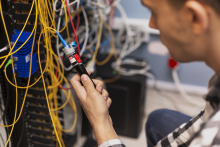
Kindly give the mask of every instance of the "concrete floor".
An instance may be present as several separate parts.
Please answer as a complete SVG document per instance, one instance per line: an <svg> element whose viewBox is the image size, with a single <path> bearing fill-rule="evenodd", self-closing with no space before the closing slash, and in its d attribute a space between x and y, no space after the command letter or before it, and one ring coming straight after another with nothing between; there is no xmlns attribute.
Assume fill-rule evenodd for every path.
<svg viewBox="0 0 220 147"><path fill-rule="evenodd" d="M190 96L193 98L197 100L198 100L198 105L196 106L188 102L178 93L171 92L165 91L160 91L153 89L149 89L145 92L147 92L145 108L145 113L143 127L142 131L138 139L134 139L122 136L120 136L120 138L124 143L126 146L127 147L147 147L147 144L145 132L145 124L147 120L149 114L153 111L158 109L165 108L173 110L176 110L188 115L192 116L196 116L200 111L204 109L205 105L205 101L204 101L202 96Z"/></svg>

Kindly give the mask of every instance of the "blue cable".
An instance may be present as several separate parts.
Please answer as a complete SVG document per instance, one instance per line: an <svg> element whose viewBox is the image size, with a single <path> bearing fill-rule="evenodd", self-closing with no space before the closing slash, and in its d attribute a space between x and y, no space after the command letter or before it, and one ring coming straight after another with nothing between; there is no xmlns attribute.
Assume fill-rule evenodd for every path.
<svg viewBox="0 0 220 147"><path fill-rule="evenodd" d="M101 43L99 48L101 48L108 44L111 38L110 34L109 36L106 40ZM95 46L91 48L93 51L94 51L96 47ZM91 53L87 50L85 50L84 53ZM82 46L84 45L80 44L80 48L82 48ZM75 51L78 53L78 50Z"/></svg>
<svg viewBox="0 0 220 147"><path fill-rule="evenodd" d="M101 43L100 48L101 48L109 43L109 42L111 38L111 36L109 36L105 41ZM96 47L92 47L93 52L94 51Z"/></svg>

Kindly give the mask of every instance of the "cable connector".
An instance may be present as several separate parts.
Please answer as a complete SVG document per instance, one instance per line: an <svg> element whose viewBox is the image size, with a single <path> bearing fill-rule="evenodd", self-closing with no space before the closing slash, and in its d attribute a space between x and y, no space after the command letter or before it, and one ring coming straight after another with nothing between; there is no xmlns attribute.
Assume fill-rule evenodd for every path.
<svg viewBox="0 0 220 147"><path fill-rule="evenodd" d="M66 56L68 56L70 54L75 53L75 49L77 46L77 45L74 41L70 44L68 45L66 42L58 32L56 31L57 34L60 39L62 44L63 44L64 48L63 50Z"/></svg>
<svg viewBox="0 0 220 147"><path fill-rule="evenodd" d="M11 59L10 58L5 66L5 70L11 63L12 65L13 60Z"/></svg>
<svg viewBox="0 0 220 147"><path fill-rule="evenodd" d="M56 33L60 39L61 41L61 42L65 48L69 48L68 44L66 42L56 30Z"/></svg>

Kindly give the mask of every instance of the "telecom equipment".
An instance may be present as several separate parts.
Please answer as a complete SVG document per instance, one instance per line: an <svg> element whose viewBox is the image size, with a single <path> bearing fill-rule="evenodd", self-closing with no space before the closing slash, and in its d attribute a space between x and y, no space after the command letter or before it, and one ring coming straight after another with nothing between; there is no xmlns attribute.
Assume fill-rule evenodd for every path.
<svg viewBox="0 0 220 147"><path fill-rule="evenodd" d="M56 30L56 32L57 34L61 40L62 44L63 44L64 48L63 50L65 54L69 60L70 62L78 73L81 75L85 74L88 75L89 78L90 76L86 70L86 69L81 60L79 56L75 51L75 49L77 46L75 42L72 42L72 43L68 45L65 41L60 35ZM91 79L94 85L95 88L96 86L92 79Z"/></svg>
<svg viewBox="0 0 220 147"><path fill-rule="evenodd" d="M142 42L141 34L139 30L131 30L130 26L126 23L126 17L119 3L120 0L56 0L52 1L46 0L8 0L6 1L0 0L0 9L1 13L0 28L0 36L2 41L0 43L0 80L2 99L0 107L4 124L0 124L0 126L5 127L7 138L4 145L15 147L27 147L31 146L36 147L46 147L64 146L69 147L75 144L80 144L80 139L82 135L90 136L92 131L84 113L81 113L81 107L77 107L73 93L73 87L70 86L69 81L66 77L70 74L87 74L86 68L92 70L92 77L96 77L100 73L97 66L106 66L113 57L117 60L110 66L118 73L117 76L111 79L104 79L108 76L103 76L105 83L113 83L116 81L121 82L120 75L133 76L138 74L146 75L140 77L144 80L150 67L147 64L141 69L126 70L126 68L121 66L128 62L123 60L126 56L138 48ZM126 30L120 29L116 40L111 29L111 25L114 17L114 9L115 5L123 15ZM72 108L73 123L72 121L70 128L66 129L64 114L63 108ZM99 56L105 47L109 47L110 43L110 51L108 56L100 60ZM121 49L119 54L116 53L115 41ZM117 114L112 112L113 118L117 118ZM137 36L132 36L132 34L137 34ZM61 44L59 37L65 39L61 39ZM135 114L140 113L136 111Z"/></svg>

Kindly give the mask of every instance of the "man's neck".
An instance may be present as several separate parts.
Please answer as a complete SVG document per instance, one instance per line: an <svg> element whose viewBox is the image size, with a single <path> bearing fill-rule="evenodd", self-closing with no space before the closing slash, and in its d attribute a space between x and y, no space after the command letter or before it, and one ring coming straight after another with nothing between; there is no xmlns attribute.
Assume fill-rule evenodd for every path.
<svg viewBox="0 0 220 147"><path fill-rule="evenodd" d="M212 21L209 32L207 39L206 37L207 46L205 47L208 47L208 51L206 55L205 60L206 64L214 70L217 75L219 75L220 73L220 28L219 30L220 19L218 19L218 16L211 15L212 17L210 18Z"/></svg>
<svg viewBox="0 0 220 147"><path fill-rule="evenodd" d="M209 67L213 69L218 76L220 73L220 53L218 57L219 57L219 58L211 56L210 55L210 59L207 60L206 63Z"/></svg>
<svg viewBox="0 0 220 147"><path fill-rule="evenodd" d="M208 52L205 58L206 58L205 61L208 66L212 68L215 72L215 73L219 75L220 73L220 30L218 34L216 31L216 35L212 37L210 41L208 39L209 43L209 47Z"/></svg>

